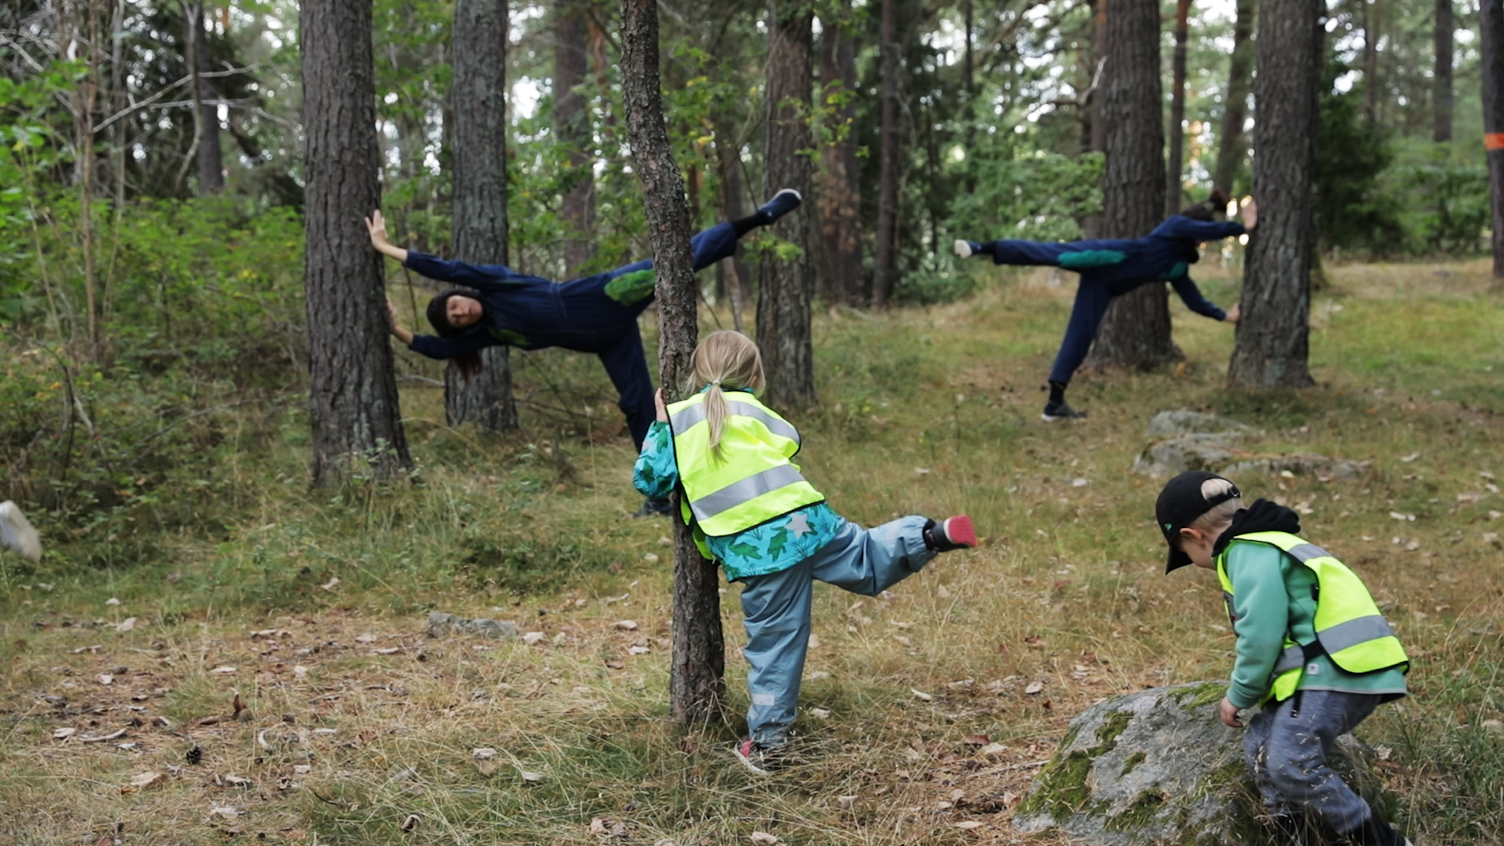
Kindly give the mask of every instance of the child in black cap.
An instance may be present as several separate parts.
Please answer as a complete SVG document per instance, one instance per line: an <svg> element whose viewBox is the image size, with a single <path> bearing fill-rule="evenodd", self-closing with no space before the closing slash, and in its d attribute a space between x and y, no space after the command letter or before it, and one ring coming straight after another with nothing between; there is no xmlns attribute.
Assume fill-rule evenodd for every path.
<svg viewBox="0 0 1504 846"><path fill-rule="evenodd" d="M1410 845L1328 766L1327 758L1337 737L1352 730L1380 704L1406 695L1404 675L1410 665L1401 645L1359 578L1329 553L1299 537L1299 516L1292 510L1262 499L1245 508L1235 484L1211 472L1195 471L1180 474L1167 484L1156 501L1156 520L1170 548L1166 572L1191 564L1217 570L1236 637L1236 659L1228 691L1219 708L1222 722L1240 728L1239 710L1257 708L1243 743L1273 829L1283 842L1308 842L1313 820L1354 846Z"/></svg>

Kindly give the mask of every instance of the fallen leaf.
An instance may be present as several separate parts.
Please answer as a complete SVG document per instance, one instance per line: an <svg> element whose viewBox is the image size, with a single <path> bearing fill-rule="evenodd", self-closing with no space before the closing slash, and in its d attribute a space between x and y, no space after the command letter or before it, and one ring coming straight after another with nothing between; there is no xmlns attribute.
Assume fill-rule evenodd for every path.
<svg viewBox="0 0 1504 846"><path fill-rule="evenodd" d="M132 631L136 624L138 618L134 617L130 617L113 626L118 633L123 633Z"/></svg>
<svg viewBox="0 0 1504 846"><path fill-rule="evenodd" d="M340 583L339 577L332 577L329 581L321 586L321 588L327 591L333 591Z"/></svg>
<svg viewBox="0 0 1504 846"><path fill-rule="evenodd" d="M1028 684L1024 690L1024 694L1033 695L1040 693L1044 687L1043 682L1035 681Z"/></svg>
<svg viewBox="0 0 1504 846"><path fill-rule="evenodd" d="M523 770L519 770L519 773L523 780L529 782L534 783L541 782L544 778L543 774L536 772Z"/></svg>
<svg viewBox="0 0 1504 846"><path fill-rule="evenodd" d="M823 720L830 718L831 713L828 709L820 708L812 708L809 712L812 717Z"/></svg>
<svg viewBox="0 0 1504 846"><path fill-rule="evenodd" d="M123 728L109 734L101 736L87 735L83 735L78 738L81 743L96 743L112 741L124 736L127 734L127 729Z"/></svg>
<svg viewBox="0 0 1504 846"><path fill-rule="evenodd" d="M248 779L234 775L228 775L223 777L224 784L234 787L246 787L251 786L252 782Z"/></svg>
<svg viewBox="0 0 1504 846"><path fill-rule="evenodd" d="M854 795L845 795L837 797L839 806L842 810L848 810L852 808L858 797Z"/></svg>
<svg viewBox="0 0 1504 846"><path fill-rule="evenodd" d="M1406 463L1411 463L1421 456L1421 452L1415 452L1399 458L1400 461Z"/></svg>
<svg viewBox="0 0 1504 846"><path fill-rule="evenodd" d="M990 742L990 738L984 734L978 734L965 737L963 743L976 746L987 746Z"/></svg>
<svg viewBox="0 0 1504 846"><path fill-rule="evenodd" d="M216 805L211 807L209 814L210 818L218 817L227 820L234 820L242 813L237 809L231 806L222 806Z"/></svg>
<svg viewBox="0 0 1504 846"><path fill-rule="evenodd" d="M479 760L491 759L497 757L498 753L496 749L487 747L482 747L471 750L473 757Z"/></svg>
<svg viewBox="0 0 1504 846"><path fill-rule="evenodd" d="M1008 747L1004 744L1000 743L991 743L984 747L979 754L983 757L989 759L993 759L1001 757Z"/></svg>
<svg viewBox="0 0 1504 846"><path fill-rule="evenodd" d="M420 821L420 817L415 814L409 814L404 821L402 825L402 830L405 832L411 832L416 828Z"/></svg>
<svg viewBox="0 0 1504 846"><path fill-rule="evenodd" d="M643 555L643 560L648 563L655 563L659 560L659 556L654 553L647 553Z"/></svg>
<svg viewBox="0 0 1504 846"><path fill-rule="evenodd" d="M1036 635L1032 635L1025 638L1026 645L1032 648L1042 648L1047 645L1047 641L1041 637Z"/></svg>
<svg viewBox="0 0 1504 846"><path fill-rule="evenodd" d="M107 599L105 603L106 606L119 606L122 602L117 598L112 597Z"/></svg>
<svg viewBox="0 0 1504 846"><path fill-rule="evenodd" d="M546 639L546 634L541 631L531 631L523 634L522 639L526 645L536 645Z"/></svg>
<svg viewBox="0 0 1504 846"><path fill-rule="evenodd" d="M1089 485L1089 480L1085 478L1078 478L1080 477L1072 479L1072 487L1083 487Z"/></svg>
<svg viewBox="0 0 1504 846"><path fill-rule="evenodd" d="M925 702L932 702L934 697L930 694L924 692L914 688L911 688L911 692L915 698Z"/></svg>
<svg viewBox="0 0 1504 846"><path fill-rule="evenodd" d="M624 668L624 663L615 659L605 661L605 667L619 670Z"/></svg>
<svg viewBox="0 0 1504 846"><path fill-rule="evenodd" d="M58 740L65 740L75 735L78 730L71 727L57 728L52 734L53 739Z"/></svg>
<svg viewBox="0 0 1504 846"><path fill-rule="evenodd" d="M208 672L212 674L233 674L238 670L235 666L224 665L212 669Z"/></svg>
<svg viewBox="0 0 1504 846"><path fill-rule="evenodd" d="M633 620L621 620L613 623L613 628L620 630L633 631L638 630L638 624Z"/></svg>
<svg viewBox="0 0 1504 846"><path fill-rule="evenodd" d="M96 677L99 684L107 686L113 684L113 676L109 674L101 674Z"/></svg>
<svg viewBox="0 0 1504 846"><path fill-rule="evenodd" d="M360 643L372 643L377 641L378 637L373 634L364 634L357 636L356 641Z"/></svg>
<svg viewBox="0 0 1504 846"><path fill-rule="evenodd" d="M242 698L239 692L236 692L232 702L233 714L237 719L245 707Z"/></svg>
<svg viewBox="0 0 1504 846"><path fill-rule="evenodd" d="M973 830L982 827L984 823L977 821L964 821L955 824L956 828L964 830Z"/></svg>
<svg viewBox="0 0 1504 846"><path fill-rule="evenodd" d="M1497 719L1489 719L1481 722L1480 727L1487 731L1495 733L1504 731L1504 721Z"/></svg>
<svg viewBox="0 0 1504 846"><path fill-rule="evenodd" d="M387 648L380 648L372 650L372 654L381 655L390 655L399 653L401 651L400 647L389 647Z"/></svg>
<svg viewBox="0 0 1504 846"><path fill-rule="evenodd" d="M166 774L155 771L147 771L134 775L130 781L130 787L137 789L143 789L167 782L168 777Z"/></svg>
<svg viewBox="0 0 1504 846"><path fill-rule="evenodd" d="M750 835L750 839L753 843L764 844L776 844L780 842L778 837L768 833L760 831L755 831Z"/></svg>
<svg viewBox="0 0 1504 846"><path fill-rule="evenodd" d="M636 655L644 655L650 653L650 648L643 646L631 646L628 650L629 654Z"/></svg>
<svg viewBox="0 0 1504 846"><path fill-rule="evenodd" d="M915 474L922 476L930 474L932 471L927 468L915 468Z"/></svg>
<svg viewBox="0 0 1504 846"><path fill-rule="evenodd" d="M296 678L301 679L305 679L309 671L307 667L300 665L294 665L293 671Z"/></svg>
<svg viewBox="0 0 1504 846"><path fill-rule="evenodd" d="M595 835L604 835L606 832L606 821L600 818L593 818L589 825L590 832Z"/></svg>

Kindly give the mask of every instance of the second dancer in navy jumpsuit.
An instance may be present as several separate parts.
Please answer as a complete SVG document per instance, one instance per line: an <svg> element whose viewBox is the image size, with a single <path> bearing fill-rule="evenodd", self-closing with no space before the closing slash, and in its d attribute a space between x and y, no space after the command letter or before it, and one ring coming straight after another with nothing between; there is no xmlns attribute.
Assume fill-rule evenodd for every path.
<svg viewBox="0 0 1504 846"><path fill-rule="evenodd" d="M1055 266L1080 273L1080 281L1066 333L1049 377L1050 396L1041 418L1050 421L1087 416L1066 404L1063 394L1073 375L1085 359L1100 324L1112 300L1153 281L1168 281L1190 310L1215 320L1237 323L1241 313L1237 305L1228 313L1205 299L1189 275L1189 265L1199 259L1199 243L1243 235L1256 225L1256 205L1251 199L1243 209L1244 223L1215 221L1211 209L1227 204L1219 192L1212 199L1168 218L1144 238L1084 240L1066 243L1046 243L1018 240L983 242L956 240L954 249L961 258L982 254L991 255L995 264Z"/></svg>
<svg viewBox="0 0 1504 846"><path fill-rule="evenodd" d="M609 271L563 282L517 273L502 265L473 265L396 247L388 243L384 223L378 211L367 222L374 248L426 277L464 287L445 291L431 299L426 313L438 336L413 334L393 321L392 332L414 351L433 359L456 359L463 370L479 371L478 351L488 346L509 345L528 350L556 347L598 355L619 395L619 402L638 450L655 416L654 389L636 319L654 299L655 279L650 258ZM785 188L748 218L718 224L692 237L693 269L697 271L734 255L738 239L751 230L768 224L801 205L799 193ZM640 514L667 513L667 502L651 501Z"/></svg>

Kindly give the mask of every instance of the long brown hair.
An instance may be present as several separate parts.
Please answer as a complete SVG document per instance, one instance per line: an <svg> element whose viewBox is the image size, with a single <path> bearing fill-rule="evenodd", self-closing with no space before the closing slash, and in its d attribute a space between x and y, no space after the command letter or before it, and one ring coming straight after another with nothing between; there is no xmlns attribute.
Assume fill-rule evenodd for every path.
<svg viewBox="0 0 1504 846"><path fill-rule="evenodd" d="M729 411L723 390L751 389L755 392L761 390L764 384L764 373L759 349L754 342L740 332L725 330L709 334L695 349L692 359L692 379L695 386L704 385L708 386L704 402L712 455L722 461L721 438Z"/></svg>
<svg viewBox="0 0 1504 846"><path fill-rule="evenodd" d="M1224 212L1229 202L1227 195L1219 187L1214 189L1208 200L1187 207L1180 212L1181 215L1195 220L1206 222L1212 221L1216 214Z"/></svg>

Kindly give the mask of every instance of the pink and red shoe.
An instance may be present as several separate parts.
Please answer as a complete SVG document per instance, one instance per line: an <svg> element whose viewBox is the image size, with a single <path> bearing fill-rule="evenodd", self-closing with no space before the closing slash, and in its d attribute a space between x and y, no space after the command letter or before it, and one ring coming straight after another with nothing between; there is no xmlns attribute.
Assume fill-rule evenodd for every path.
<svg viewBox="0 0 1504 846"><path fill-rule="evenodd" d="M924 532L926 541L936 552L944 552L967 548L977 547L977 536L970 517L966 515L958 515L930 525Z"/></svg>

